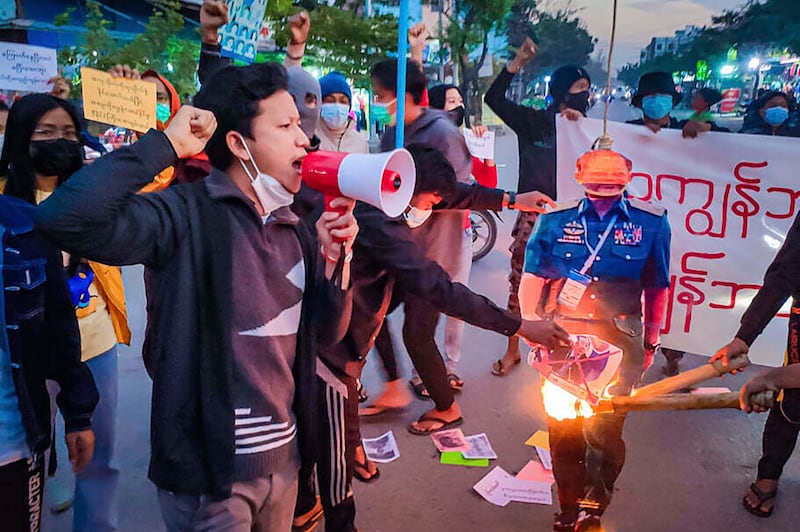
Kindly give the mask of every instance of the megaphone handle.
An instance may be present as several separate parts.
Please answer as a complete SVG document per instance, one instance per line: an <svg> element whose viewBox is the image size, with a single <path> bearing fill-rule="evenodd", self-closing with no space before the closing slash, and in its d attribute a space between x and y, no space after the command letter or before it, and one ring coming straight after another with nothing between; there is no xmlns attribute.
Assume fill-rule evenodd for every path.
<svg viewBox="0 0 800 532"><path fill-rule="evenodd" d="M325 195L324 199L325 203L325 208L326 212L335 212L342 216L347 212L347 208L343 207L332 207L331 203L338 197L334 196ZM335 242L342 243L346 241L346 239L336 238L338 239L334 239Z"/></svg>

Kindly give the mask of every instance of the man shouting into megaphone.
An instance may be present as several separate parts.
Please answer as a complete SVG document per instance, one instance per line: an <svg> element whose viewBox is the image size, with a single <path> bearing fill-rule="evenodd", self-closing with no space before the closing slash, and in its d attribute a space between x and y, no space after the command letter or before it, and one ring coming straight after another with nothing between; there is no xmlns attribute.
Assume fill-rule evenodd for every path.
<svg viewBox="0 0 800 532"><path fill-rule="evenodd" d="M182 107L164 132L150 131L135 144L117 151L77 173L40 206L36 223L65 250L111 264L144 263L150 270L150 292L145 352L153 382L150 478L158 488L159 505L168 530L243 528L265 530L289 530L292 524L300 465L314 454L317 344L328 345L339 340L350 318L350 295L332 282L339 258L350 253L358 228L352 213L354 201L339 198L333 207L344 207L344 214L324 213L315 224L316 235L288 208L301 184L301 166L309 141L301 127L301 118L289 92L286 69L272 62L243 67L227 67L215 73L194 100L200 109ZM139 195L138 191L164 168L205 148L214 169L204 181L174 186L162 192ZM346 286L349 264L340 269L340 286Z"/></svg>

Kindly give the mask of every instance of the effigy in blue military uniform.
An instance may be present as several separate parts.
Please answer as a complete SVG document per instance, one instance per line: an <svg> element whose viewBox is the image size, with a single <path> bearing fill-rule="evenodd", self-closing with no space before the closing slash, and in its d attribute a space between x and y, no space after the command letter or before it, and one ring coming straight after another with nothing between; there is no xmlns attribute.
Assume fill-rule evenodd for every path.
<svg viewBox="0 0 800 532"><path fill-rule="evenodd" d="M643 314L647 314L648 334L657 341L669 284L670 228L666 212L663 208L628 197L624 190L630 180L631 162L611 150L594 150L579 158L575 177L586 189L585 197L562 205L559 209L540 216L527 246L524 275L538 278L539 285L546 284L543 318L555 320L572 335L595 338L599 344L607 343L622 349L622 360L616 376L606 390L608 395L628 395L641 377L657 347L655 342L646 343L650 356L646 357ZM582 530L580 522L593 519L597 521L610 502L614 484L623 467L625 450L622 434L624 414L598 414L591 417L561 420L548 416L553 467L562 512L554 520L554 530ZM571 346L547 354L551 364L561 364L574 354ZM574 380L592 375L581 367L580 372L561 372L561 376ZM524 311L537 305L521 288L520 298ZM589 388L585 382L574 382L569 391L582 387ZM643 294L646 308L643 313Z"/></svg>

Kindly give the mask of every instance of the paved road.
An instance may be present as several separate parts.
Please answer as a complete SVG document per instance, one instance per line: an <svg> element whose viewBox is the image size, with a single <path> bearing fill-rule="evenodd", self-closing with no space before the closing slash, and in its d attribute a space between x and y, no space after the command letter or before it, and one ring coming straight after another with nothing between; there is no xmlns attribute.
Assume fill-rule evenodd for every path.
<svg viewBox="0 0 800 532"><path fill-rule="evenodd" d="M736 411L637 413L630 415L624 431L629 453L607 521L608 529L621 532L741 532L773 530L796 530L799 516L796 502L800 497L800 460L794 458L785 473L775 515L767 521L752 516L741 509L741 495L752 479L759 454L761 428L765 416L747 416ZM429 407L429 403L414 402L407 413L364 425L363 434L369 438L393 429L402 455L398 461L382 466L382 478L373 485L356 484L359 525L368 532L435 532L447 530L470 532L548 531L554 507L512 503L504 509L492 506L475 495L471 488L488 470L438 464L438 455L430 439L410 435L404 427ZM490 364L504 349L504 338L468 326L461 374L467 384L459 399L466 419L465 434L487 433L500 458L495 463L513 474L536 456L532 449L522 445L526 438L545 425L535 371L523 366L504 379L490 375ZM124 270L135 345L121 350L118 434L118 460L120 468L121 531L162 531L153 485L146 479L148 455L150 383L142 367L140 352L144 324L141 268L128 268ZM505 213L496 249L472 268L471 287L502 304L506 298L509 237L512 215ZM510 133L499 137L497 153L501 186L511 187L516 179L516 138ZM44 531L69 531L71 512L57 516L45 515ZM381 387L374 356L366 366L365 384L374 395ZM740 376L713 383L737 389L745 378ZM390 324L399 339L400 316L394 316ZM690 357L685 367L704 364L702 357ZM71 481L62 464L58 480ZM710 349L726 339L708 338ZM403 357L403 371L409 375L408 357ZM647 379L657 379L655 367ZM628 109L614 105L616 114Z"/></svg>

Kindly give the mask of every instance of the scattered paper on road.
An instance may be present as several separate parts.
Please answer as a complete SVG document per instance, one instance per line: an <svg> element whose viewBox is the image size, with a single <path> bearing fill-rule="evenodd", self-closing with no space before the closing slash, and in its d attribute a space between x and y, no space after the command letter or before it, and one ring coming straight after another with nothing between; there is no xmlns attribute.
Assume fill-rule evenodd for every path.
<svg viewBox="0 0 800 532"><path fill-rule="evenodd" d="M498 506L506 506L510 501L518 502L551 505L552 501L551 485L546 482L535 482L517 479L508 474L505 470L497 466L473 487L476 492L489 502Z"/></svg>
<svg viewBox="0 0 800 532"><path fill-rule="evenodd" d="M461 429L452 429L433 433L431 436L435 445L440 452L456 451L460 452L470 450L470 445Z"/></svg>
<svg viewBox="0 0 800 532"><path fill-rule="evenodd" d="M552 465L552 459L550 451L541 447L537 446L535 448L540 461L543 467L548 470L552 470L553 466Z"/></svg>
<svg viewBox="0 0 800 532"><path fill-rule="evenodd" d="M495 145L495 133L492 131L488 131L481 137L476 136L471 129L465 128L463 131L467 147L471 155L479 159L494 159Z"/></svg>
<svg viewBox="0 0 800 532"><path fill-rule="evenodd" d="M388 432L376 438L370 439L366 438L362 439L363 446L367 457L374 462L381 463L388 463L398 459L400 455L396 440L392 431Z"/></svg>
<svg viewBox="0 0 800 532"><path fill-rule="evenodd" d="M473 460L478 459L497 459L497 456L490 443L486 434L484 433L465 437L471 448L467 451L462 452L464 458Z"/></svg>
<svg viewBox="0 0 800 532"><path fill-rule="evenodd" d="M555 481L552 471L547 469L539 462L531 459L520 472L516 476L517 479L535 482L541 482L551 484Z"/></svg>
<svg viewBox="0 0 800 532"><path fill-rule="evenodd" d="M524 444L531 447L540 447L546 450L550 450L549 438L549 434L547 431L543 431L539 430L530 437Z"/></svg>
<svg viewBox="0 0 800 532"><path fill-rule="evenodd" d="M503 487L510 475L500 467L496 466L472 488L487 501L495 505L503 507L507 505L510 501L503 491Z"/></svg>
<svg viewBox="0 0 800 532"><path fill-rule="evenodd" d="M468 459L463 456L461 452L454 451L456 452L442 452L440 458L440 464L459 465L470 467L489 467L489 459L484 458L474 459Z"/></svg>

